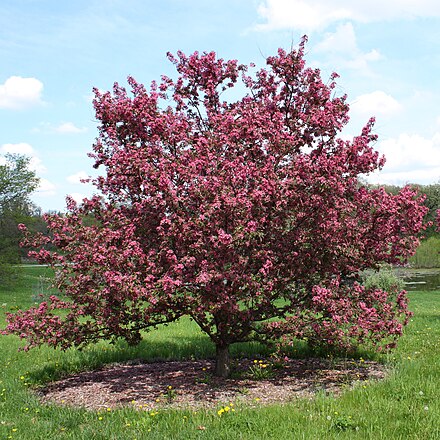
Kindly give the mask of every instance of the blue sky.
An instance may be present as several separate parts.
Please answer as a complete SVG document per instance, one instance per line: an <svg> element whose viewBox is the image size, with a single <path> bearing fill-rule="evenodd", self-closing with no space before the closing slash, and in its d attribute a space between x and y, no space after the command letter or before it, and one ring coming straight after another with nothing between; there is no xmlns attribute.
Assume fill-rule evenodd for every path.
<svg viewBox="0 0 440 440"><path fill-rule="evenodd" d="M125 85L128 74L147 85L162 74L174 75L173 67L166 58L166 52L216 51L220 57L263 66L266 57L275 53L278 47L288 48L297 44L304 33L309 36L306 59L311 66L320 68L325 79L334 71L339 72L338 93L347 94L351 107L351 121L343 136L355 136L370 116L376 116L377 149L386 155L387 163L381 173L367 177L372 182L400 184L411 182L427 184L440 182L440 4L437 0L332 0L189 0L0 0L0 155L10 152L23 153L32 157L32 165L42 182L32 199L44 210L64 210L66 194L79 198L91 194L92 188L79 182L80 178L96 173L88 156L97 133L91 99L93 86L107 91L115 81Z"/></svg>

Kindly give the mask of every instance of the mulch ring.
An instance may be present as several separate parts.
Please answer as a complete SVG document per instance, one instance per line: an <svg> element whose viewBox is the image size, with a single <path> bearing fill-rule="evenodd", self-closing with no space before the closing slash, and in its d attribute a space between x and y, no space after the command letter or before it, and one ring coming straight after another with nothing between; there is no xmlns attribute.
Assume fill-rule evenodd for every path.
<svg viewBox="0 0 440 440"><path fill-rule="evenodd" d="M338 361L315 358L306 359L288 359L276 365L262 360L242 359L236 360L231 378L223 379L212 375L214 361L210 360L152 362L136 361L123 364L112 364L93 371L79 373L49 384L37 391L41 400L46 403L79 407L90 409L115 408L129 405L145 409L155 409L159 407L182 408L208 408L231 402L242 402L252 405L284 403L300 398L313 398L319 391L336 395L357 383L366 381L383 379L386 375L386 368L381 364L371 361L342 360ZM252 369L257 372L250 375Z"/></svg>

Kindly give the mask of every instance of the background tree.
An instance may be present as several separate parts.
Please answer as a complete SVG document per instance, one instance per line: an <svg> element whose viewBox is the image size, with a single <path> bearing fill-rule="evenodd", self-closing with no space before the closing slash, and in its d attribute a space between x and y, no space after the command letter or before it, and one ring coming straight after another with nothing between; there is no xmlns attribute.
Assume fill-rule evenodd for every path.
<svg viewBox="0 0 440 440"><path fill-rule="evenodd" d="M65 297L8 316L7 333L15 333L27 339L27 348L44 343L65 349L106 338L124 338L130 343L140 342L141 331L189 315L216 345L216 375L229 375L229 345L254 339L302 338L312 342L352 347L356 343L393 344L408 316L405 293L366 289L357 282L360 270L378 266L381 262L400 263L414 252L426 209L416 191L405 187L397 195L359 185L358 176L379 169L385 162L371 146L377 137L372 134L373 120L350 142L336 137L348 120L346 97L334 97L336 74L327 85L322 82L319 71L304 66L304 40L298 49L267 58L267 68L250 75L246 66L216 58L215 53L169 56L179 75L176 80L163 76L160 84L152 83L150 91L129 77L132 95L116 83L112 93L95 91L96 118L100 121L99 136L94 146L95 167L106 170L94 183L102 194L78 204L68 199L68 215L46 217L52 237L26 235L28 246L56 245L60 252L35 251L32 255L57 268L57 284ZM229 103L225 98L235 85L245 96ZM58 309L68 309L61 317Z"/></svg>
<svg viewBox="0 0 440 440"><path fill-rule="evenodd" d="M38 185L39 179L36 177L35 172L29 169L29 165L30 159L24 156L8 154L4 156L4 162L0 167L0 282L5 282L12 272L11 264L16 264L20 262L22 254L19 244L21 237L18 228L18 224L23 223L29 224L30 218L38 216L38 209L34 206L29 197ZM35 223L36 219L31 221Z"/></svg>
<svg viewBox="0 0 440 440"><path fill-rule="evenodd" d="M440 182L427 185L414 185L419 191L421 193L425 194L426 198L424 204L429 210L426 216L426 220L432 224L426 229L425 235L428 237L435 236L439 237L439 232L436 226L437 212L440 208Z"/></svg>

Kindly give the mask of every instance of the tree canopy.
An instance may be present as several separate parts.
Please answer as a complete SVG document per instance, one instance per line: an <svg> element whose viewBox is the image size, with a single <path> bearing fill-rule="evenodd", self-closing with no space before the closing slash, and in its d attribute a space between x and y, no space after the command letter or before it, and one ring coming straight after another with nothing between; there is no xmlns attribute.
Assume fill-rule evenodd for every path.
<svg viewBox="0 0 440 440"><path fill-rule="evenodd" d="M12 272L10 264L20 262L20 249L19 244L21 237L18 228L18 224L27 222L31 215L35 214L36 209L30 199L30 194L35 190L38 185L39 180L36 176L35 172L29 168L30 159L26 156L9 154L0 158L4 160L0 163L0 283L7 280Z"/></svg>
<svg viewBox="0 0 440 440"><path fill-rule="evenodd" d="M94 104L100 133L92 149L96 167L105 171L93 182L102 195L86 199L79 205L69 198L67 216L46 216L51 236L27 234L26 245L38 247L31 255L57 268L57 284L64 299L54 297L35 308L9 315L6 333L15 333L27 339L27 348L44 343L65 349L103 339L125 338L129 343L139 343L142 331L189 315L211 339L217 348L216 375L229 375L229 348L232 343L257 339L263 341L298 338L314 343L349 347L367 340L378 346L392 346L409 315L405 293L367 289L359 283L359 271L384 263L402 263L415 251L426 210L421 196L408 186L393 196L381 188L372 189L360 184L358 177L382 167L385 161L374 149L373 119L350 141L337 137L348 120L349 109L345 96L335 97L336 73L324 84L318 70L305 67L303 40L298 50L283 51L267 59L267 67L251 73L254 68L218 58L214 52L168 55L178 74L176 80L163 76L160 83L153 82L149 89L129 77L130 92L115 83L112 93L95 90ZM235 101L226 99L234 87L244 95ZM53 253L44 247L50 242L59 249Z"/></svg>
<svg viewBox="0 0 440 440"><path fill-rule="evenodd" d="M26 156L13 154L8 154L3 157L4 163L0 164L0 214L9 211L19 211L24 213L28 213L32 204L29 198L30 194L37 188L39 181L34 171L29 168L30 159Z"/></svg>

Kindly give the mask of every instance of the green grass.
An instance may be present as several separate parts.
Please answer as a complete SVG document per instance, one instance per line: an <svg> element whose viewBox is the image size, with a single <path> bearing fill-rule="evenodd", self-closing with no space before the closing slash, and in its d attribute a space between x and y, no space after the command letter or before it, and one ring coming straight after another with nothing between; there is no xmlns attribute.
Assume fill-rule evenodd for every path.
<svg viewBox="0 0 440 440"><path fill-rule="evenodd" d="M313 400L297 399L288 404L254 408L238 405L235 412L219 416L216 410L193 411L159 409L156 413L137 411L131 408L109 411L91 411L40 404L30 388L72 372L90 369L106 363L139 358L147 359L201 358L213 356L214 348L206 337L200 333L192 322L186 319L148 334L138 347L130 348L122 343L113 346L103 342L82 351L70 350L64 353L47 348L36 349L29 352L18 352L17 348L23 344L14 336L0 336L0 439L38 440L55 439L229 439L440 439L440 331L440 292L413 292L411 296L411 307L415 314L396 350L382 358L393 371L385 381L368 383L346 391L338 398L323 394ZM24 268L21 279L12 287L0 291L0 327L5 326L4 313L12 309L31 306L41 276L49 275L46 268ZM234 347L234 355L264 353L264 349L256 343Z"/></svg>

